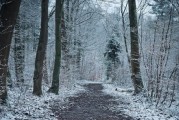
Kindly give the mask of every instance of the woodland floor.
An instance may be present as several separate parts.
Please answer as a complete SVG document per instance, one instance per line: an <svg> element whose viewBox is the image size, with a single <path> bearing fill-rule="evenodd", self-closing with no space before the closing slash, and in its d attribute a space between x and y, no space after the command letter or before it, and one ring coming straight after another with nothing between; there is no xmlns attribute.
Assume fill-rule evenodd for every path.
<svg viewBox="0 0 179 120"><path fill-rule="evenodd" d="M71 97L68 98L68 102L62 105L55 104L52 108L53 108L53 111L58 118L60 120L133 120L133 118L124 114L123 112L119 111L115 111L109 108L115 107L113 106L118 106L119 104L120 103L116 102L114 97L106 94L102 92L103 88L104 87L100 84L96 83L92 83L90 84L86 84L82 86L86 89L81 93L80 93L75 96Z"/></svg>

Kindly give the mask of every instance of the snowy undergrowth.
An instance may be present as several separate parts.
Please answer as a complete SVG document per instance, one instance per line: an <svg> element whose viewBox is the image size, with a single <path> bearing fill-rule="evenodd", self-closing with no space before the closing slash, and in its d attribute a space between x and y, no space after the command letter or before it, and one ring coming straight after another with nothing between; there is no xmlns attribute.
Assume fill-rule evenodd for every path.
<svg viewBox="0 0 179 120"><path fill-rule="evenodd" d="M132 89L124 89L114 86L116 85L110 84L103 84L104 88L103 92L107 93L108 94L113 95L116 99L118 103L119 101L119 106L116 107L118 108L111 108L112 110L116 110L116 109L123 112L128 115L136 119L147 120L179 120L179 116L176 114L179 113L179 110L177 106L173 105L173 107L169 108L165 108L155 107L155 105L146 100L148 99L142 95L134 96L132 94Z"/></svg>
<svg viewBox="0 0 179 120"><path fill-rule="evenodd" d="M96 81L84 80L79 80L75 82L80 85L90 84L97 83L102 84L104 82L100 81Z"/></svg>
<svg viewBox="0 0 179 120"><path fill-rule="evenodd" d="M6 106L0 106L0 120L56 120L56 118L51 109L52 104L53 106L54 101L59 101L59 103L64 103L66 102L66 98L70 96L73 96L81 91L85 90L80 86L75 83L74 87L70 89L65 87L61 87L59 91L59 95L55 95L50 93L45 92L47 91L49 87L45 86L43 88L43 95L40 97L39 97L32 95L32 86L29 86L21 88L16 87L9 89L8 94L8 105Z"/></svg>

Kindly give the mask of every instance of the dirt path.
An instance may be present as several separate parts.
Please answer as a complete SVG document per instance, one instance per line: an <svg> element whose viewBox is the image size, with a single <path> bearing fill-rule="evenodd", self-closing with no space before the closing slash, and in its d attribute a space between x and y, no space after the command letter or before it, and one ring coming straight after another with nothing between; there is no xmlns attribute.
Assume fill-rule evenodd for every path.
<svg viewBox="0 0 179 120"><path fill-rule="evenodd" d="M119 103L115 102L113 97L109 95L107 95L102 92L103 86L100 84L86 84L88 85L84 85L84 86L86 90L85 92L78 94L74 97L70 97L68 98L69 102L68 103L64 105L59 107L55 107L53 110L58 117L59 120L133 120L132 118L126 115L124 115L121 111L116 112L109 109L113 106L117 106L118 104Z"/></svg>

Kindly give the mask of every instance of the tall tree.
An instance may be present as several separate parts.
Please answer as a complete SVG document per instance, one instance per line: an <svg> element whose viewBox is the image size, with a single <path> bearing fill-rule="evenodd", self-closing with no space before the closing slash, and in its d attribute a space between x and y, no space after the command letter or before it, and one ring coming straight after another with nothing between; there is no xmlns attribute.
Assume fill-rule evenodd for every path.
<svg viewBox="0 0 179 120"><path fill-rule="evenodd" d="M7 70L8 59L9 55L10 47L12 36L13 31L16 20L18 14L21 1L22 0L13 0L15 1L10 0L6 0L4 4L2 4L2 6L0 10L0 100L3 104L4 103L6 102L7 94L6 84Z"/></svg>
<svg viewBox="0 0 179 120"><path fill-rule="evenodd" d="M56 0L55 18L55 39L56 43L55 48L56 55L55 56L55 60L53 74L52 85L50 89L49 88L49 92L51 92L57 94L58 94L59 90L59 76L60 72L61 60L61 36L62 38L61 31L62 33L61 28L61 22L63 7L64 0Z"/></svg>
<svg viewBox="0 0 179 120"><path fill-rule="evenodd" d="M66 7L63 8L62 15L61 27L62 33L62 50L61 52L62 56L61 54L62 60L61 64L62 68L62 73L60 74L62 74L66 73L63 78L66 79L67 79L67 76L69 76L68 72L70 68L69 65L70 67L69 59L70 61L69 56L70 49L69 45L70 47L69 40L69 32L67 31L69 27L68 28L69 24L68 26L69 22L69 17L68 12L69 14L68 10L69 12L69 2L71 1L67 0L64 2L64 6Z"/></svg>
<svg viewBox="0 0 179 120"><path fill-rule="evenodd" d="M33 81L33 94L38 96L42 95L42 91L41 87L42 85L43 69L43 64L45 56L46 49L48 38L48 4L49 0L42 0L41 6L42 8L41 25L40 37L37 50L36 58L35 63L35 67Z"/></svg>
<svg viewBox="0 0 179 120"><path fill-rule="evenodd" d="M80 28L81 30L81 26L80 24L78 25L77 21L78 17L80 14L80 10L81 6L79 5L83 4L81 2L83 1L78 0L74 1L76 2L75 5L75 11L73 17L74 15L74 27L75 25L74 32L75 37L74 42L74 48L76 49L75 52L76 50L75 57L75 63L76 61L75 66L76 66L75 69L76 69L75 72L76 74L75 79L77 79L77 80L81 79L81 74L80 69L81 71L81 66L82 50L82 40L80 39L81 33Z"/></svg>
<svg viewBox="0 0 179 120"><path fill-rule="evenodd" d="M131 60L132 74L131 78L132 78L134 86L135 91L133 92L136 94L142 91L143 87L143 83L142 81L140 69L139 52L139 48L138 31L137 18L136 5L136 1L134 0L128 0L129 9L129 13L130 29L131 45Z"/></svg>
<svg viewBox="0 0 179 120"><path fill-rule="evenodd" d="M20 14L17 19L17 21L15 27L15 33L14 31L15 37L14 35L15 39L14 37L15 42L14 47L14 52L15 68L16 78L18 83L20 82L24 82L24 78L23 73L24 69L25 65L24 67L25 63L24 64L25 60L25 39L21 37L21 31L20 26L21 28L20 18Z"/></svg>

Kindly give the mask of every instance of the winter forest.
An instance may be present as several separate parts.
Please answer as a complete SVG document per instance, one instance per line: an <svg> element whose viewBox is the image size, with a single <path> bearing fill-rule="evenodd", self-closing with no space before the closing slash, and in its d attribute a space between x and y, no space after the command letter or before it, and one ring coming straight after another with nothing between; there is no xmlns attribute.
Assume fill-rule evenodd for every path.
<svg viewBox="0 0 179 120"><path fill-rule="evenodd" d="M179 20L179 0L0 0L0 120L179 120Z"/></svg>

